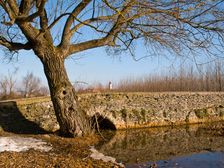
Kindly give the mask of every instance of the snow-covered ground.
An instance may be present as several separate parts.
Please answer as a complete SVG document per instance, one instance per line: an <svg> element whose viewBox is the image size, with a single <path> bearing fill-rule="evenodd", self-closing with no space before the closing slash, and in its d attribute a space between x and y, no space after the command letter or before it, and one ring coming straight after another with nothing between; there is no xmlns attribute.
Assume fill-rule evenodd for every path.
<svg viewBox="0 0 224 168"><path fill-rule="evenodd" d="M0 152L6 151L10 151L19 152L26 151L30 149L32 149L47 152L51 150L53 148L45 142L39 139L32 138L18 137L14 136L12 137L0 137Z"/></svg>

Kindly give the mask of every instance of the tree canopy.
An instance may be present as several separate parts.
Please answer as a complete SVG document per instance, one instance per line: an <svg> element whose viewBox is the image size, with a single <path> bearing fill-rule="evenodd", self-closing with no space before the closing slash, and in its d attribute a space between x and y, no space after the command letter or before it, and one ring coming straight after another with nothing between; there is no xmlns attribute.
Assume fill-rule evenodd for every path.
<svg viewBox="0 0 224 168"><path fill-rule="evenodd" d="M65 58L72 54L89 49L104 46L109 46L124 50L128 50L135 40L142 39L152 47L159 46L165 47L179 53L184 50L193 50L197 48L207 49L214 45L218 47L223 46L224 8L224 4L223 0L189 0L189 1L175 0L83 0L73 1L67 0L2 0L0 3L1 21L0 44L13 52L23 49L28 50L32 49L34 43L41 43L38 39L44 34L45 38L57 48L57 50L63 52L62 57Z"/></svg>

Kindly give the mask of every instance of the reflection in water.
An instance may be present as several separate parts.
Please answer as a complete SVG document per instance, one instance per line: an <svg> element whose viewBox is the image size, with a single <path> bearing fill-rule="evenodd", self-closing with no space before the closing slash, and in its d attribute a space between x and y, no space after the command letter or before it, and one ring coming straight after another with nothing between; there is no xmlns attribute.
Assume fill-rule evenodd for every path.
<svg viewBox="0 0 224 168"><path fill-rule="evenodd" d="M124 163L129 167L135 167L135 165L148 165L153 163L167 167L173 167L173 164L177 164L173 162L177 162L184 163L188 162L192 163L196 160L194 158L198 158L202 157L206 158L207 162L213 162L212 157L218 159L220 163L213 163L216 164L221 164L224 168L224 162L223 164L224 156L224 123L211 123L208 125L197 125L177 127L173 128L169 127L152 128L144 129L137 129L127 130L112 132L105 132L105 137L111 136L111 138L108 142L104 143L98 145L98 150L106 155L111 156L116 158L118 162ZM199 159L197 164L202 164L203 159ZM174 167L180 167L176 165Z"/></svg>
<svg viewBox="0 0 224 168"><path fill-rule="evenodd" d="M126 164L126 168L139 168L139 167L143 168L147 167L147 168L151 167L162 168L223 168L224 166L224 152L203 152L205 153L195 154L189 155L181 157L173 157L172 159L168 160L162 160L155 162L138 163L134 164Z"/></svg>

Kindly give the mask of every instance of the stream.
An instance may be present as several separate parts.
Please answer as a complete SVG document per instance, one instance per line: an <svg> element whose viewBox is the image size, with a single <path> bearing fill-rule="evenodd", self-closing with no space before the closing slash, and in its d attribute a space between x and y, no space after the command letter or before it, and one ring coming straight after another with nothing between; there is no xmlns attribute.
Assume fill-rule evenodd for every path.
<svg viewBox="0 0 224 168"><path fill-rule="evenodd" d="M218 123L200 124L187 126L169 127L150 128L140 129L134 129L118 131L105 131L101 133L108 140L99 144L96 148L105 155L116 158L116 162L123 163L128 168L138 168L140 167L144 168L148 167L155 168L196 168L200 167L205 168L224 168L224 122L216 122Z"/></svg>

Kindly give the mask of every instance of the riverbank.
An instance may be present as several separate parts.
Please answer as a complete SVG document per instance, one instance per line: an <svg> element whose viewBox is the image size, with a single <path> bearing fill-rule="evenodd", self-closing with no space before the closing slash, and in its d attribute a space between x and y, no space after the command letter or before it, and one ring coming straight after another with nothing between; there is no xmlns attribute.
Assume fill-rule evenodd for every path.
<svg viewBox="0 0 224 168"><path fill-rule="evenodd" d="M38 168L48 167L49 168L92 168L96 167L109 168L120 167L114 163L108 162L103 162L102 160L98 160L91 158L91 154L90 147L98 143L101 138L97 136L93 136L82 138L64 138L53 134L33 135L28 135L14 134L0 131L0 137L20 137L33 138L42 140L51 146L53 148L47 152L31 149L27 151L19 152L0 152L0 167L3 168L19 168L17 167L29 168L33 167Z"/></svg>

